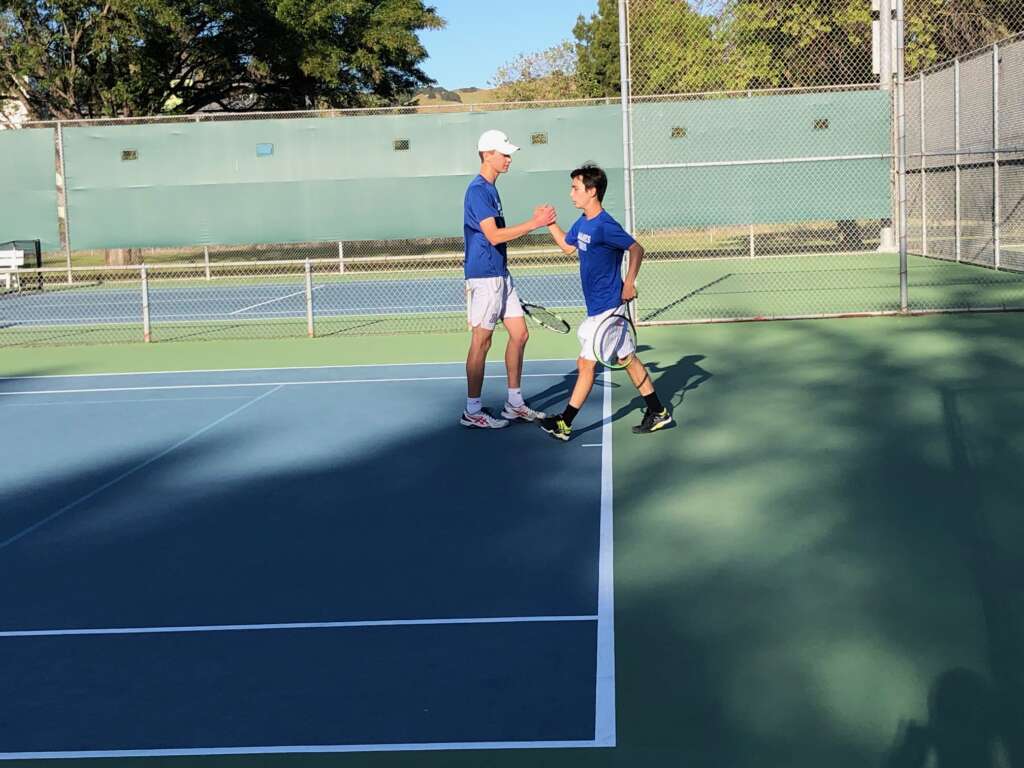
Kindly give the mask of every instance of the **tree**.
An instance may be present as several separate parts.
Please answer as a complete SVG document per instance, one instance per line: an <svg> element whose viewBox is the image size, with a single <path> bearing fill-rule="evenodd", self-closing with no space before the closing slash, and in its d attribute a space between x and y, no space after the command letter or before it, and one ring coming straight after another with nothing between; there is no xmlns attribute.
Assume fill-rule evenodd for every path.
<svg viewBox="0 0 1024 768"><path fill-rule="evenodd" d="M635 95L816 86L874 82L876 78L872 71L870 2L862 0L631 0L629 8L632 91ZM935 63L945 61L1024 30L1024 15L1019 0L906 0L906 67L910 73ZM597 12L588 19L580 16L575 27L578 90L581 96L607 96L619 94L619 41L617 0L599 0Z"/></svg>
<svg viewBox="0 0 1024 768"><path fill-rule="evenodd" d="M578 96L576 80L576 55L573 45L567 40L539 53L524 54L498 69L491 82L496 89L495 97L501 101L528 101L570 99Z"/></svg>
<svg viewBox="0 0 1024 768"><path fill-rule="evenodd" d="M67 119L195 112L211 105L234 111L390 105L408 98L416 87L432 83L419 66L427 54L416 36L417 30L442 28L444 21L422 0L206 0L5 0L0 7L0 89L22 103L34 119Z"/></svg>
<svg viewBox="0 0 1024 768"><path fill-rule="evenodd" d="M1024 31L1024 10L1018 0L907 0L906 17L906 70L911 73L935 64L947 61L995 42L1012 34Z"/></svg>
<svg viewBox="0 0 1024 768"><path fill-rule="evenodd" d="M599 0L597 12L588 19L580 15L573 30L576 41L575 45L577 61L576 75L579 92L582 97L593 98L616 96L620 94L620 47L617 4L617 0Z"/></svg>
<svg viewBox="0 0 1024 768"><path fill-rule="evenodd" d="M688 3L677 0L632 0L629 7L630 67L633 95L641 95L744 88L745 77L734 56L730 59L728 42L720 32L721 3L716 1ZM596 97L617 95L620 91L619 20L616 0L599 0L598 11L587 20L580 16L574 29L578 61L577 78L581 95Z"/></svg>
<svg viewBox="0 0 1024 768"><path fill-rule="evenodd" d="M722 34L720 14L707 12L707 8L673 0L633 0L630 7L630 64L633 94L640 95L697 92L740 89L745 87L746 76L735 57L730 57L728 41Z"/></svg>
<svg viewBox="0 0 1024 768"><path fill-rule="evenodd" d="M793 87L872 82L871 29L870 3L863 0L738 0L727 9L723 31L733 59L744 76L747 88Z"/></svg>
<svg viewBox="0 0 1024 768"><path fill-rule="evenodd" d="M736 0L727 9L723 29L732 49L748 74L750 88L810 86L874 82L871 63L871 19L869 4L860 0ZM907 73L912 73L936 63L944 62L1024 29L1024 15L1018 2L1007 0L907 0L905 52Z"/></svg>

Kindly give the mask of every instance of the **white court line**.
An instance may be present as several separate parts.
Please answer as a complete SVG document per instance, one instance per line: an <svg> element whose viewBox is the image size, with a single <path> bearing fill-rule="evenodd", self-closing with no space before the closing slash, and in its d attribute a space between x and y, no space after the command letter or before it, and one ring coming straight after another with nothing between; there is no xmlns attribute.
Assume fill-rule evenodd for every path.
<svg viewBox="0 0 1024 768"><path fill-rule="evenodd" d="M422 310L442 312L465 312L465 305L412 305L357 307L340 307L335 310L328 308L321 310L317 316L321 320L356 317L386 317L403 310ZM11 319L16 323L22 323L26 327L59 327L87 323L101 324L139 321L137 314L127 316L117 315L108 315L100 317L72 317ZM165 313L154 313L153 323L158 324L164 322L194 320L217 322L234 316L243 309L230 312ZM269 310L254 317L238 319L250 321L255 321L272 315L284 318L303 319L304 313L302 309L293 311L287 310ZM54 309L55 307L33 307L33 310ZM65 309L76 309L71 305L59 305ZM159 306L159 302L151 302L151 309ZM269 302L279 301L282 299L273 299Z"/></svg>
<svg viewBox="0 0 1024 768"><path fill-rule="evenodd" d="M68 405L78 406L87 405L117 405L143 403L195 402L240 400L249 399L247 395L230 395L226 396L213 396L153 398L142 398L107 400L73 400L38 402L7 402L5 407L44 407Z"/></svg>
<svg viewBox="0 0 1024 768"><path fill-rule="evenodd" d="M603 443L590 443L588 444L582 444L581 447L603 447Z"/></svg>
<svg viewBox="0 0 1024 768"><path fill-rule="evenodd" d="M329 319L359 314L369 314L370 316L385 315L401 310L425 310L443 312L465 312L465 303L445 305L438 304L422 305L392 305L384 306L378 305L367 307L326 307L318 309L318 319ZM209 317L213 318L233 315L244 310L238 310L230 313L218 313L182 315L167 314L160 317ZM269 315L278 315L296 317L302 317L302 310L271 310L262 314Z"/></svg>
<svg viewBox="0 0 1024 768"><path fill-rule="evenodd" d="M140 627L116 628L90 628L35 630L16 630L0 631L0 638L53 636L160 634L282 630L371 628L384 627L463 625L534 623L577 622L597 621L599 617L595 615L529 616L494 617L375 620L355 621L274 623L254 624Z"/></svg>
<svg viewBox="0 0 1024 768"><path fill-rule="evenodd" d="M30 633L65 634L93 634L170 632L177 631L240 631L244 629L306 628L341 626L386 626L420 624L455 624L530 621L597 621L597 672L595 718L595 739L497 742L451 742L419 743L261 746L67 751L0 753L0 760L124 757L197 756L264 754L293 754L474 750L579 748L612 747L616 742L615 726L613 604L612 581L611 388L605 386L604 405L599 571L597 616L515 617L467 619L319 623L283 625L223 625L217 628L131 628L108 630L30 630L19 633L2 632L0 636L26 636ZM310 368L381 367L388 364L362 364L350 366L316 366ZM71 378L57 374L8 378ZM416 363L408 365L463 365L463 360L449 363ZM305 368L279 368L227 369L232 370L300 370ZM526 374L525 376L563 376L567 374ZM246 407L267 396L269 392L241 407ZM567 362L573 359L555 358L550 362ZM277 385L265 383L261 386L286 386L296 381ZM127 373L74 375L133 375ZM226 369L211 369L204 372L220 372ZM170 372L139 372L158 375ZM459 376L440 378L463 379ZM355 383L350 380L336 383Z"/></svg>
<svg viewBox="0 0 1024 768"><path fill-rule="evenodd" d="M45 390L26 390L14 392L0 392L0 397L6 397L32 395L79 394L105 392L150 391L265 387L313 386L318 385L416 382L459 380L465 380L465 374L456 376L416 377L383 378L369 379L340 379L305 381L226 383L183 384L175 385L153 385L134 387L113 387ZM562 377L575 375L575 371L565 373L535 374L522 374L522 378ZM491 374L484 378L506 378L505 374Z"/></svg>
<svg viewBox="0 0 1024 768"><path fill-rule="evenodd" d="M595 742L598 746L612 747L616 745L614 611L613 535L612 391L610 386L605 386L604 393L602 439L603 443L601 483L600 538L598 586L597 665L596 673ZM606 370L604 374L606 383L610 383L610 371Z"/></svg>
<svg viewBox="0 0 1024 768"><path fill-rule="evenodd" d="M435 751L577 748L588 748L608 746L591 740L571 741L557 741L475 742L400 743L392 744L373 743L369 744L268 746L131 750L103 750L68 752L40 752L0 753L0 760L61 759L184 756L212 756L270 754L304 754L327 753Z"/></svg>
<svg viewBox="0 0 1024 768"><path fill-rule="evenodd" d="M275 387L242 405L181 440L153 457L125 472L65 506L0 543L0 549L3 549L93 497L150 465L182 446L205 433L211 429L277 391L281 387Z"/></svg>
<svg viewBox="0 0 1024 768"><path fill-rule="evenodd" d="M361 368L420 366L465 365L465 359L455 361L423 362L368 363L364 364L336 364L313 366L287 366L235 368L199 369L160 371L110 372L67 374L54 374L0 377L0 381L32 379L65 378L97 377L102 376L138 376L207 373L220 373L270 371L292 371ZM543 362L575 362L577 358L539 358L526 360L524 364Z"/></svg>
<svg viewBox="0 0 1024 768"><path fill-rule="evenodd" d="M229 316L241 313L258 307L292 298L298 296L304 296L306 292L304 289L299 291L266 300L238 310L227 313ZM312 290L317 290L324 285L317 285ZM172 300L176 303L178 299ZM224 314L222 313L214 313L217 314Z"/></svg>

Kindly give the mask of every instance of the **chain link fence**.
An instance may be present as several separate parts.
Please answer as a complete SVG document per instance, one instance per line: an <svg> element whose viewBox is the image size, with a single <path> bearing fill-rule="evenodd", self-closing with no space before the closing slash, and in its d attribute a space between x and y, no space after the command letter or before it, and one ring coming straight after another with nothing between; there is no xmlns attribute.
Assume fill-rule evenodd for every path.
<svg viewBox="0 0 1024 768"><path fill-rule="evenodd" d="M741 0L710 8L667 0L628 0L628 58L623 69L628 115L627 144L632 226L647 248L638 318L647 322L697 322L944 310L1009 309L1024 306L1020 280L1021 179L1019 145L1024 82L1020 36L970 51L1024 26L1024 8L943 9L915 2L906 5L906 63L910 73L905 90L908 208L907 307L902 306L898 223L894 62L882 60L880 3L857 2L813 5ZM934 64L944 51L965 53L946 63ZM894 42L896 13L891 8Z"/></svg>
<svg viewBox="0 0 1024 768"><path fill-rule="evenodd" d="M1024 309L1024 36L1017 36L923 71L907 81L908 250L922 259L920 268L909 272L909 303L911 311L950 310Z"/></svg>
<svg viewBox="0 0 1024 768"><path fill-rule="evenodd" d="M348 335L449 332L467 328L462 252L407 255L353 255L341 261L335 258L110 266L60 268L20 269L17 283L8 289L0 282L0 346L220 339L325 337ZM510 266L523 299L548 306L574 323L583 319L585 312L575 260L547 249L522 248L510 254Z"/></svg>
<svg viewBox="0 0 1024 768"><path fill-rule="evenodd" d="M893 59L881 41L880 4L862 0L808 6L773 0L624 0L619 5L601 0L600 13L619 11L619 77L600 98L479 104L442 103L391 108L252 114L223 113L29 124L52 135L59 235L42 255L42 270L21 269L19 285L0 283L0 346L188 339L291 337L465 330L461 239L447 226L415 236L396 230L394 219L369 211L354 217L360 236L308 237L297 229L228 242L178 208L128 197L126 221L110 221L128 233L107 243L83 201L96 192L67 174L81 147L113 140L127 169L136 149L119 147L109 133L170 142L193 131L235 126L248 141L267 131L344 125L385 141L389 158L412 146L420 159L462 154L479 112L527 147L501 188L506 201L567 203L567 170L586 160L600 161L612 178L606 205L646 247L637 316L642 323L671 323L901 312L896 104ZM980 4L974 11L907 0L905 97L908 312L1024 308L1024 38L1024 6ZM524 299L560 310L572 321L584 314L576 258L563 256L541 232L510 245L510 267ZM445 170L418 188L416 175L430 176L412 160L413 176L395 181L394 190L427 205L454 198L470 177ZM167 243L145 231L176 216L198 233ZM230 189L209 204L233 218L238 212L264 211ZM346 204L358 208L382 180L369 177L354 182ZM318 204L316 190L297 188L296 221ZM219 148L189 145L216 161ZM577 211L560 210L565 228ZM325 162L339 144L324 144ZM414 133L434 119L432 132Z"/></svg>

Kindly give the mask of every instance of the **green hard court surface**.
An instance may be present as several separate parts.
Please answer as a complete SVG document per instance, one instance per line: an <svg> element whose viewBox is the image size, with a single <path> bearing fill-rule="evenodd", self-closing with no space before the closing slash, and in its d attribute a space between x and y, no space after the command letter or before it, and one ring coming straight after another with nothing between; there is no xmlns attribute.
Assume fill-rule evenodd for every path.
<svg viewBox="0 0 1024 768"><path fill-rule="evenodd" d="M608 766L651 767L808 768L1024 765L1024 523L1020 517L1024 492L1024 314L981 314L753 323L640 329L641 349L660 393L672 402L679 426L654 436L633 436L640 403L622 373L613 376L615 636L618 744L615 748L353 754L305 756L88 760L88 767L161 766L316 768ZM0 367L4 376L102 372L460 360L466 336L454 335L4 350ZM530 358L573 357L573 339L536 331L527 350ZM500 381L488 380L484 398L499 399ZM499 372L499 336L489 372Z"/></svg>

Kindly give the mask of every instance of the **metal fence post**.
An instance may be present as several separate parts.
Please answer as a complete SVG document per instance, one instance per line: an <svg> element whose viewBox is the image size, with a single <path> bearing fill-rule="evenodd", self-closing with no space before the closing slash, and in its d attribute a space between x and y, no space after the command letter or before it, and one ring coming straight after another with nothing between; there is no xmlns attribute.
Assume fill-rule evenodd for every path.
<svg viewBox="0 0 1024 768"><path fill-rule="evenodd" d="M889 104L890 114L890 130L889 143L894 155L896 150L895 120L892 120L893 104L892 93L893 89L892 40L893 25L891 0L879 0L879 79L880 89L890 96ZM892 176L892 165L890 163L890 209L888 221L883 221L880 233L878 251L891 252L895 250L893 209L898 203L895 179Z"/></svg>
<svg viewBox="0 0 1024 768"><path fill-rule="evenodd" d="M920 185L921 203L922 255L928 255L927 202L927 170L926 137L925 127L926 123L925 93L925 76L922 71L919 75L920 87L919 91L920 97L919 101L920 149L921 176Z"/></svg>
<svg viewBox="0 0 1024 768"><path fill-rule="evenodd" d="M345 270L344 263L344 245L342 241L338 241L338 249L339 269L339 273L343 274Z"/></svg>
<svg viewBox="0 0 1024 768"><path fill-rule="evenodd" d="M622 118L624 176L624 222L626 231L635 234L635 227L633 201L633 166L631 104L631 64L630 60L628 0L618 0L618 19L620 66L620 98ZM636 301L630 304L632 319L636 321ZM629 269L628 251L623 260L623 270Z"/></svg>
<svg viewBox="0 0 1024 768"><path fill-rule="evenodd" d="M141 281L142 301L143 334L145 343L151 342L151 326L149 300L149 291L147 267L143 264L140 270Z"/></svg>
<svg viewBox="0 0 1024 768"><path fill-rule="evenodd" d="M750 222L748 232L748 247L749 257L753 259L755 255L754 226L753 221ZM747 95L748 99L752 98L752 91L748 90ZM753 213L753 211L748 211L749 213Z"/></svg>
<svg viewBox="0 0 1024 768"><path fill-rule="evenodd" d="M210 261L208 245L204 245L204 256L205 276L207 280L211 279Z"/></svg>
<svg viewBox="0 0 1024 768"><path fill-rule="evenodd" d="M59 160L60 186L60 194L59 203L63 212L64 234L62 245L65 253L67 272L67 284L73 284L73 277L71 255L68 191L68 187L65 164L62 121L57 121L56 131L57 149Z"/></svg>
<svg viewBox="0 0 1024 768"><path fill-rule="evenodd" d="M999 152L1000 142L999 119L1000 119L999 102L999 44L994 44L993 49L992 73L993 81L993 190L993 233L994 265L997 271L1000 267L1000 241L1001 233L1000 222L1001 214Z"/></svg>
<svg viewBox="0 0 1024 768"><path fill-rule="evenodd" d="M311 267L311 262L307 256L304 264L305 278L306 315L307 323L307 334L309 338L314 338L314 316Z"/></svg>
<svg viewBox="0 0 1024 768"><path fill-rule="evenodd" d="M630 143L631 139L630 101L631 97L631 76L629 56L627 0L618 0L619 47L620 59L620 98L622 122L624 176L624 206L625 230L633 232L633 212L630 205L632 197L632 175Z"/></svg>
<svg viewBox="0 0 1024 768"><path fill-rule="evenodd" d="M907 228L908 218L906 188L906 126L905 103L904 20L904 0L896 0L897 18L897 88L898 164L900 233L899 260L900 311L905 313L908 309L907 248L908 243Z"/></svg>
<svg viewBox="0 0 1024 768"><path fill-rule="evenodd" d="M954 144L955 182L955 198L954 203L955 215L954 226L955 260L960 263L962 250L961 237L961 192L960 153L960 63L958 57L954 62Z"/></svg>

